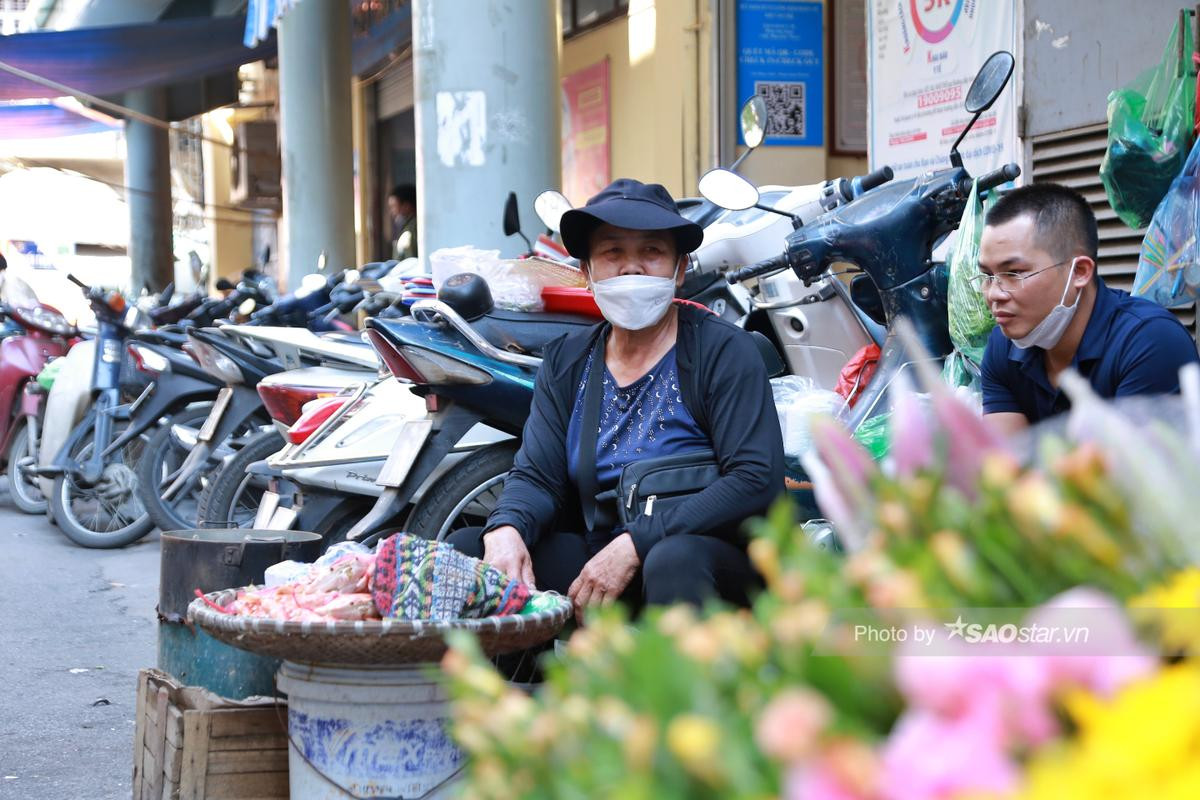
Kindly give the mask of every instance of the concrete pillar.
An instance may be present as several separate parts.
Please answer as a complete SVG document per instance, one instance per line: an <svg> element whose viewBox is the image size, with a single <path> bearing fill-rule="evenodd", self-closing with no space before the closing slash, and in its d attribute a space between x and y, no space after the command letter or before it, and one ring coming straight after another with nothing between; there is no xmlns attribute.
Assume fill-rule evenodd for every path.
<svg viewBox="0 0 1200 800"><path fill-rule="evenodd" d="M232 146L224 138L229 128L214 124L213 114L204 116L203 130L207 138L202 145L204 169L205 197L210 205L206 212L210 251L209 286L203 289L210 289L218 277L226 277L236 282L240 272L255 261L253 250L253 217L251 213L233 209L231 198L231 174L230 163L233 152Z"/></svg>
<svg viewBox="0 0 1200 800"><path fill-rule="evenodd" d="M162 128L129 118L125 124L126 142L126 198L130 216L130 235L129 252L132 270L131 289L136 296L144 289L151 292L162 290L174 278L174 265L172 236L173 220L171 190L169 132ZM133 90L125 94L124 103L129 108L158 119L166 118L166 94L163 88Z"/></svg>
<svg viewBox="0 0 1200 800"><path fill-rule="evenodd" d="M320 252L327 253L327 272L355 265L354 211L351 106L350 12L347 3L331 0L307 1L289 8L279 21L278 36L283 199L285 238L282 248L281 274L290 290L297 287L301 278L315 270Z"/></svg>
<svg viewBox="0 0 1200 800"><path fill-rule="evenodd" d="M508 191L516 191L524 229L529 235L541 228L532 211L533 200L542 190L561 187L558 1L551 0L413 0L415 125L416 131L419 247L423 259L438 248L468 244L514 256L526 249L522 240L503 237L501 216Z"/></svg>

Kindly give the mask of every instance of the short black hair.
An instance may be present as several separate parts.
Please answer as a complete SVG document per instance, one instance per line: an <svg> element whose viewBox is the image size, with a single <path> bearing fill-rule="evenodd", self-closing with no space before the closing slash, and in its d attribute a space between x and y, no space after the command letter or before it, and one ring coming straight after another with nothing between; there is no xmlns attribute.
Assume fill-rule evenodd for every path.
<svg viewBox="0 0 1200 800"><path fill-rule="evenodd" d="M985 224L989 226L1003 225L1025 215L1033 217L1039 245L1043 250L1057 258L1068 258L1072 251L1080 251L1095 261L1098 255L1098 238L1097 221L1086 199L1076 191L1066 186L1053 183L1034 183L1011 191L1003 195L987 212Z"/></svg>
<svg viewBox="0 0 1200 800"><path fill-rule="evenodd" d="M416 187L411 184L401 184L394 187L389 194L390 197L395 197L399 202L411 204L415 206L417 201Z"/></svg>
<svg viewBox="0 0 1200 800"><path fill-rule="evenodd" d="M7 261L3 254L0 254L0 271L7 269Z"/></svg>

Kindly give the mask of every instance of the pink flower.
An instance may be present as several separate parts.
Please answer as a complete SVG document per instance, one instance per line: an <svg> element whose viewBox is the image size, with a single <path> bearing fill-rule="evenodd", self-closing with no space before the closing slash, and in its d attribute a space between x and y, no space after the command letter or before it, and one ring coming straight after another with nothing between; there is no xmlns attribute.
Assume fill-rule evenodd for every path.
<svg viewBox="0 0 1200 800"><path fill-rule="evenodd" d="M820 735L832 719L832 710L823 695L809 689L793 688L778 694L765 708L756 725L755 738L763 752L770 757L787 764L794 764L806 759L814 752Z"/></svg>
<svg viewBox="0 0 1200 800"><path fill-rule="evenodd" d="M1120 605L1110 596L1093 588L1084 586L1074 588L1060 594L1030 613L1026 620L1026 627L1047 632L1048 641L1040 645L1031 645L1045 664L1054 686L1077 685L1107 697L1128 683L1153 673L1158 668L1158 659L1137 640L1133 627Z"/></svg>
<svg viewBox="0 0 1200 800"><path fill-rule="evenodd" d="M836 527L850 550L858 549L865 536L860 510L869 508L872 503L868 482L879 472L870 455L837 421L827 417L814 417L810 423L810 433L815 446L815 454L809 453L804 456L803 465L813 482L816 499L822 511Z"/></svg>
<svg viewBox="0 0 1200 800"><path fill-rule="evenodd" d="M934 428L906 373L902 371L897 374L889 388L892 404L890 454L899 477L909 477L934 465L936 455L934 447Z"/></svg>
<svg viewBox="0 0 1200 800"><path fill-rule="evenodd" d="M880 783L885 800L939 800L971 792L1007 793L1015 788L1019 775L1017 765L1007 753L995 709L980 706L974 713L951 717L924 710L909 710L902 715L882 749L883 771Z"/></svg>
<svg viewBox="0 0 1200 800"><path fill-rule="evenodd" d="M792 769L788 775L783 795L786 800L866 800L860 795L855 793L844 786L832 769L821 762L814 765Z"/></svg>

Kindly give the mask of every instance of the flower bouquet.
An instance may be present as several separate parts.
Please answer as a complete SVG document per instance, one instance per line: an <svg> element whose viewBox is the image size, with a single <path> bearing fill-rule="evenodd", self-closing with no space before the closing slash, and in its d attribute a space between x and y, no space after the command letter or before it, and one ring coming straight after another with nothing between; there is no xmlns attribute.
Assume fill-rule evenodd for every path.
<svg viewBox="0 0 1200 800"><path fill-rule="evenodd" d="M810 546L785 502L755 526L749 552L767 585L749 610L674 608L649 612L633 627L618 608L598 615L546 664L547 681L532 696L505 685L467 636L457 639L444 664L454 699L454 733L471 758L464 790L469 797L787 798L819 800L921 800L925 798L1200 797L1200 581L1200 526L1189 499L1200 480L1200 373L1186 376L1184 400L1170 402L1170 421L1140 421L1093 396L1082 378L1063 376L1074 407L1064 432L1039 432L1023 450L999 437L922 366L917 376L931 397L922 403L903 379L893 389L888 463L880 467L833 419L813 424L815 451L805 465L848 553L844 557Z"/></svg>

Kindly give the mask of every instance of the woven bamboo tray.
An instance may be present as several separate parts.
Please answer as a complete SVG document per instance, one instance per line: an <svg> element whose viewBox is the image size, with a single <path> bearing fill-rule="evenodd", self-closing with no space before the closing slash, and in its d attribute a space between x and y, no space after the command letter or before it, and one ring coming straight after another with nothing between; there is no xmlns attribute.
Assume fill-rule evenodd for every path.
<svg viewBox="0 0 1200 800"><path fill-rule="evenodd" d="M554 594L556 605L549 610L527 615L514 615L442 621L373 620L359 621L295 622L223 614L197 598L188 607L188 619L213 637L232 646L260 654L290 661L338 665L395 665L439 661L446 651L444 633L451 630L464 630L474 634L487 656L493 656L525 649L554 638L571 615L571 604L567 598ZM205 596L218 605L226 605L236 599L237 589L226 589Z"/></svg>

